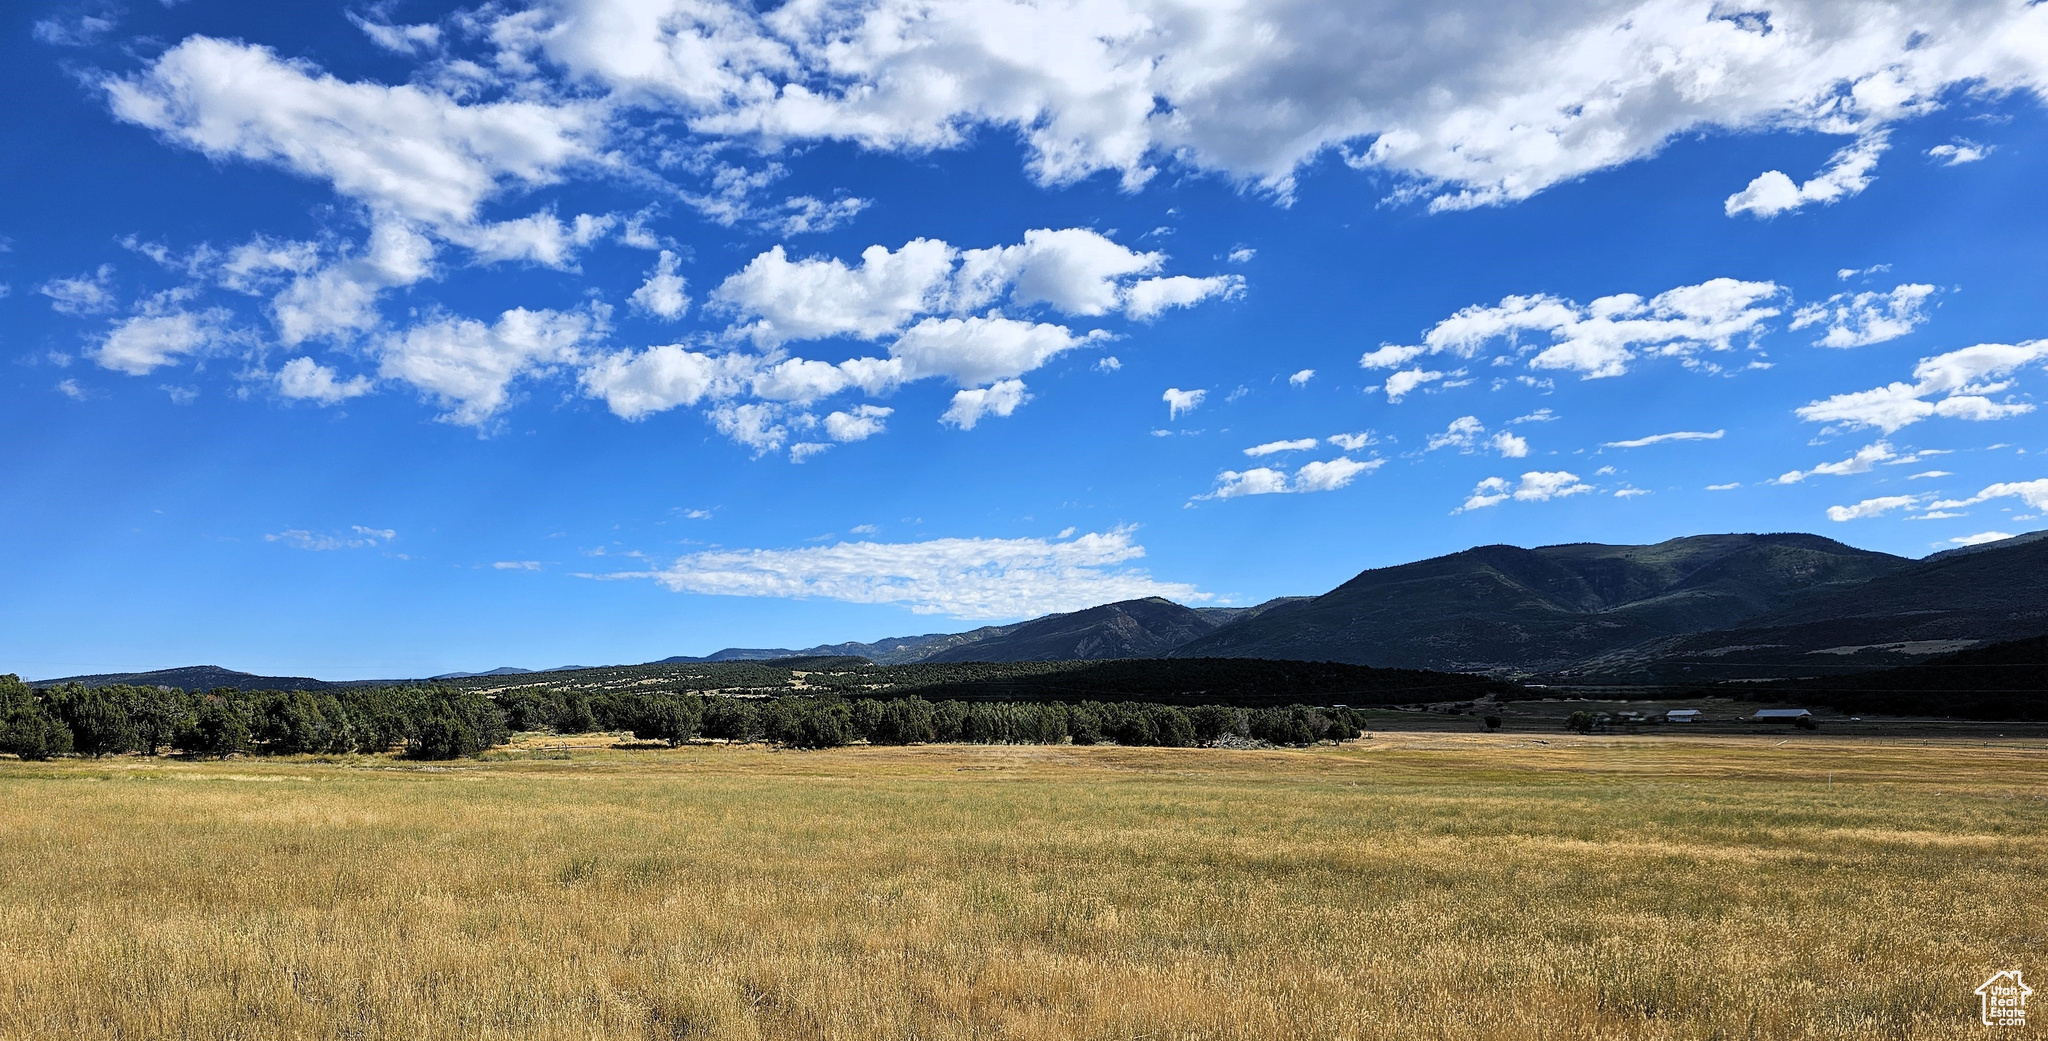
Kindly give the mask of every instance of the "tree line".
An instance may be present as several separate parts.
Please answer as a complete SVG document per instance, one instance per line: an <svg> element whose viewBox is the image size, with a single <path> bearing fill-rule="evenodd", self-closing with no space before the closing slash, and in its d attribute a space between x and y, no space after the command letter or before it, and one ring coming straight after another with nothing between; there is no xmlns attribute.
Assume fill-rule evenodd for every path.
<svg viewBox="0 0 2048 1041"><path fill-rule="evenodd" d="M665 691L622 692L524 688L493 695L441 686L368 686L321 692L216 690L192 693L165 687L63 685L35 690L10 675L0 677L0 751L35 760L63 754L98 756L131 752L154 755L173 750L193 755L398 753L418 759L444 759L477 755L521 732L630 732L641 740L680 745L699 738L813 749L868 743L1105 744L1188 747L1237 741L1296 746L1359 737L1366 718L1348 707L1203 704L1188 706L1142 701L929 701L922 697L848 698L835 693L750 697Z"/></svg>

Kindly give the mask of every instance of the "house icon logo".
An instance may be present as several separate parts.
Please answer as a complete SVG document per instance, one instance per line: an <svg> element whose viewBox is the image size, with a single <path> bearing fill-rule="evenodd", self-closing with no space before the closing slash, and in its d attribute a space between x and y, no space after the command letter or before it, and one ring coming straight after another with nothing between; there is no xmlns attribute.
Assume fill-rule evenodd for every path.
<svg viewBox="0 0 2048 1041"><path fill-rule="evenodd" d="M2024 1026L2026 1022L2026 1001L2032 991L2023 981L2019 969L2000 971L1974 990L1981 1000L1980 1020L1986 1026Z"/></svg>

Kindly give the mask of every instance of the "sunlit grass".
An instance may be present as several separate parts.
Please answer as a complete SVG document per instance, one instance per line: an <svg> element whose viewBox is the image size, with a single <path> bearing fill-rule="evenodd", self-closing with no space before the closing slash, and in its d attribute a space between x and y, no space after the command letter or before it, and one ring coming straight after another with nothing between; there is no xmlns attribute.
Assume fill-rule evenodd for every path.
<svg viewBox="0 0 2048 1041"><path fill-rule="evenodd" d="M613 751L424 768L385 760L0 763L0 1037L1099 1038L1441 1037L1868 1038L1977 1036L1975 986L1997 969L2039 966L2048 947L2048 749L2041 742L1887 745L1840 739L1383 736L1340 749L1282 752L1054 747L854 749L809 753L719 748Z"/></svg>

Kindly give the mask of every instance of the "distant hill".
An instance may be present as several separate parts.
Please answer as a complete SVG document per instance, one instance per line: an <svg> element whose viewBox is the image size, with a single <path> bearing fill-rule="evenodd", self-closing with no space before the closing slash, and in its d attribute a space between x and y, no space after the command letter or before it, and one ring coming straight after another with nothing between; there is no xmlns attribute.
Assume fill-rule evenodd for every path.
<svg viewBox="0 0 2048 1041"><path fill-rule="evenodd" d="M2048 635L2003 642L1939 657L1919 664L1850 675L1797 680L1770 684L1744 684L1744 696L1788 700L1804 697L1852 713L1946 716L1983 719L2048 719Z"/></svg>
<svg viewBox="0 0 2048 1041"><path fill-rule="evenodd" d="M1912 565L1912 561L1805 534L1734 535L1684 537L1649 546L1573 544L1530 549L1501 545L1365 572L1322 596L1282 605L1200 637L1169 652L1176 657L1246 657L1337 661L1385 667L1530 674L1560 671L1647 640L1726 627L1819 591L1857 585Z"/></svg>
<svg viewBox="0 0 2048 1041"><path fill-rule="evenodd" d="M1989 642L2016 640L2048 633L2048 539L2015 538L1960 554L1947 553L1910 563L1855 586L1821 587L1731 627L1667 637L1587 661L1572 671L1576 675L1620 677L1643 681L1680 682L1705 679L1821 675L1896 665Z"/></svg>
<svg viewBox="0 0 2048 1041"><path fill-rule="evenodd" d="M602 667L591 672L663 666L845 660L888 665L1203 658L1318 662L1597 683L1681 684L1839 674L1909 664L1967 648L2048 634L2048 531L1913 559L1862 550L1814 534L1707 534L1642 546L1580 543L1533 548L1497 545L1364 572L1320 596L1282 598L1246 608L1191 608L1159 598L1125 601L1001 626L805 648L728 648L704 657L672 657L643 666ZM155 672L66 678L95 683L149 683L198 689L220 686L316 689L337 685L301 677L264 677L208 666ZM449 673L439 680L552 676L504 666L486 673Z"/></svg>
<svg viewBox="0 0 2048 1041"><path fill-rule="evenodd" d="M32 681L31 686L44 687L76 682L91 687L120 685L161 686L200 691L229 687L245 690L295 690L316 691L351 685L301 677L261 676L210 665L203 665L142 672L84 675Z"/></svg>
<svg viewBox="0 0 2048 1041"><path fill-rule="evenodd" d="M1051 615L1009 627L1008 631L939 651L924 658L927 662L1072 661L1162 657L1170 650L1216 630L1222 623L1212 616L1157 597L1113 603L1066 614Z"/></svg>

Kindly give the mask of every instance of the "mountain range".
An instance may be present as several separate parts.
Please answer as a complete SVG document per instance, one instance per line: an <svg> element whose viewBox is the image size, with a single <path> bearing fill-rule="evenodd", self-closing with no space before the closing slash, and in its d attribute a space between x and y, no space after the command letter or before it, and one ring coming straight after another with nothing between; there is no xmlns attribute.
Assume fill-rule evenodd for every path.
<svg viewBox="0 0 2048 1041"><path fill-rule="evenodd" d="M1646 683L1820 675L1906 664L1976 645L2048 633L2048 531L1914 559L1859 549L1814 534L1695 535L1646 546L1573 544L1533 548L1495 545L1362 573L1321 596L1283 598L1248 608L1191 608L1160 599L1134 600L973 631L794 649L734 649L670 662L753 660L817 654L851 654L882 663L1103 659L1125 657L1255 657L1483 673L1567 682Z"/></svg>
<svg viewBox="0 0 2048 1041"><path fill-rule="evenodd" d="M1192 608L1159 598L1125 601L1001 626L805 648L729 648L704 657L672 657L653 664L749 661L805 656L858 656L880 664L1188 658L1260 658L1481 673L1539 681L1587 683L1662 683L1823 675L1908 664L1983 644L2048 634L2048 530L1913 560L1801 533L1701 535L1641 546L1580 543L1533 548L1496 545L1365 572L1320 596L1281 598L1251 607ZM156 673L76 678L95 681L173 683ZM223 681L242 686L272 678L233 673Z"/></svg>

